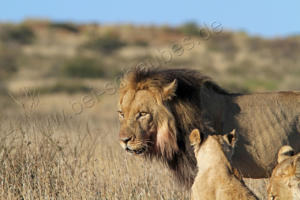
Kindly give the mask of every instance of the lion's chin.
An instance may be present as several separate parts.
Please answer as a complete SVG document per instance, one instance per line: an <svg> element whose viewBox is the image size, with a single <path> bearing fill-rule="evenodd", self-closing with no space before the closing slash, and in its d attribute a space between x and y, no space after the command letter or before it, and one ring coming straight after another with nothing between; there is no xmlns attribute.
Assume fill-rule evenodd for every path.
<svg viewBox="0 0 300 200"><path fill-rule="evenodd" d="M126 149L126 152L136 155L140 155L146 152L146 148L144 147L137 149L132 149L128 147L126 147L125 151Z"/></svg>

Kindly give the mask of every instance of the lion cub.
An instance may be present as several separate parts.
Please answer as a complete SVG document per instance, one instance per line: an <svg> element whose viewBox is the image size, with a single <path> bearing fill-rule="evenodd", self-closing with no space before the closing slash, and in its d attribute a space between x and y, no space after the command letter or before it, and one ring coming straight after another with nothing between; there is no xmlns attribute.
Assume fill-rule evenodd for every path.
<svg viewBox="0 0 300 200"><path fill-rule="evenodd" d="M271 176L268 187L268 199L273 200L278 200L282 199L287 200L300 200L300 153L294 156L294 149L290 146L282 146L278 153L278 165L274 169Z"/></svg>
<svg viewBox="0 0 300 200"><path fill-rule="evenodd" d="M192 187L192 200L230 200L257 199L248 189L236 176L230 163L231 158L233 154L236 137L235 130L223 136L219 135L211 135L206 138L204 136L198 129L194 129L191 133L189 137L191 144L194 148L195 155L197 160L198 172Z"/></svg>

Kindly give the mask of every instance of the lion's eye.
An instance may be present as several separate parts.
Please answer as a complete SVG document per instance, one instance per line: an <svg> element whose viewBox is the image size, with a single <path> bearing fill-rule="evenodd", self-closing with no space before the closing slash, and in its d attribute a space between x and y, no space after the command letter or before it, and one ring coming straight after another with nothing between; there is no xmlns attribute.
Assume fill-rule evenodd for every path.
<svg viewBox="0 0 300 200"><path fill-rule="evenodd" d="M118 111L119 115L120 118L124 118L124 113L122 111Z"/></svg>
<svg viewBox="0 0 300 200"><path fill-rule="evenodd" d="M139 112L136 117L138 119L147 115L149 113L145 112Z"/></svg>

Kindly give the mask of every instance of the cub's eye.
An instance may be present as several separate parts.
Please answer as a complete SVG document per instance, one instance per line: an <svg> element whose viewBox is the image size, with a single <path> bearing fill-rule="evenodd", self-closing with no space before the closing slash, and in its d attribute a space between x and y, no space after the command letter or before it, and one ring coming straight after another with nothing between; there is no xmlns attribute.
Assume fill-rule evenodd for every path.
<svg viewBox="0 0 300 200"><path fill-rule="evenodd" d="M124 118L124 113L122 111L118 111L119 115L120 118Z"/></svg>
<svg viewBox="0 0 300 200"><path fill-rule="evenodd" d="M272 195L271 198L271 200L275 200L276 198L276 196Z"/></svg>
<svg viewBox="0 0 300 200"><path fill-rule="evenodd" d="M138 119L143 117L147 115L149 113L145 112L139 112L136 117Z"/></svg>

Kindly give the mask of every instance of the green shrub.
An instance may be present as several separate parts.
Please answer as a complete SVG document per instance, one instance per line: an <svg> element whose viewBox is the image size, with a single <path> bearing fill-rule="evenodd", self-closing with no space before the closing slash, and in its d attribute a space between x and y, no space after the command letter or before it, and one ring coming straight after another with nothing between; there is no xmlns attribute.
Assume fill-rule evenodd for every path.
<svg viewBox="0 0 300 200"><path fill-rule="evenodd" d="M0 39L5 42L15 42L21 44L29 44L33 42L35 37L35 35L32 29L29 27L25 25L5 25L1 27L0 34Z"/></svg>
<svg viewBox="0 0 300 200"><path fill-rule="evenodd" d="M78 92L86 93L91 91L91 88L90 88L86 86L81 83L75 82L77 83L64 81L60 81L55 84L51 86L43 87L37 89L36 88L34 92L36 92L39 94L59 93L63 92L71 94Z"/></svg>
<svg viewBox="0 0 300 200"><path fill-rule="evenodd" d="M273 91L277 90L280 83L280 81L276 80L269 79L255 78L244 78L243 76L243 79L238 81L235 81L233 80L226 83L224 83L224 87L229 89L229 90L233 92L244 93L249 93L257 91Z"/></svg>
<svg viewBox="0 0 300 200"><path fill-rule="evenodd" d="M18 71L18 67L17 59L19 55L19 50L16 48L0 46L0 79L4 79L8 77L10 75Z"/></svg>
<svg viewBox="0 0 300 200"><path fill-rule="evenodd" d="M198 26L195 22L189 22L184 24L178 29L182 30L180 31L186 35L198 35L200 34L200 30Z"/></svg>
<svg viewBox="0 0 300 200"><path fill-rule="evenodd" d="M247 46L249 50L249 51L256 52L261 51L266 45L267 41L262 38L258 37L249 37L247 41Z"/></svg>
<svg viewBox="0 0 300 200"><path fill-rule="evenodd" d="M254 79L248 79L244 80L242 85L248 90L254 92L252 91L262 90L269 91L273 91L279 88L278 87L279 82L276 80L270 80L272 79L266 80L262 79L258 79L252 78Z"/></svg>
<svg viewBox="0 0 300 200"><path fill-rule="evenodd" d="M99 60L91 58L79 57L78 58L74 58L69 60L64 64L63 69L63 73L67 76L71 77L86 78L95 78L104 77L107 75L104 69L104 67L102 63Z"/></svg>
<svg viewBox="0 0 300 200"><path fill-rule="evenodd" d="M122 41L117 37L116 36L106 35L108 36L94 38L87 42L83 47L98 51L99 51L106 54L110 54L126 45L126 43Z"/></svg>
<svg viewBox="0 0 300 200"><path fill-rule="evenodd" d="M174 34L178 34L183 31L181 29L176 27L172 27L168 25L163 25L159 27L161 31L166 32L164 33Z"/></svg>
<svg viewBox="0 0 300 200"><path fill-rule="evenodd" d="M254 76L258 73L256 67L255 69L255 64L253 60L249 59L245 59L243 60L232 64L228 67L227 72L232 75L237 76L243 75L244 76Z"/></svg>
<svg viewBox="0 0 300 200"><path fill-rule="evenodd" d="M209 50L221 53L226 57L226 59L230 60L230 61L234 59L239 49L234 39L234 35L232 33L224 32L222 34L218 35L212 35L212 36L208 42L208 48Z"/></svg>
<svg viewBox="0 0 300 200"><path fill-rule="evenodd" d="M133 45L142 47L146 47L150 45L149 44L147 41L143 40L137 40L135 41L134 41Z"/></svg>
<svg viewBox="0 0 300 200"><path fill-rule="evenodd" d="M0 96L1 96L5 93L7 92L7 88L5 82L2 80L0 80Z"/></svg>
<svg viewBox="0 0 300 200"><path fill-rule="evenodd" d="M50 26L52 28L65 30L70 32L77 33L79 32L79 29L77 25L70 23L51 23Z"/></svg>

